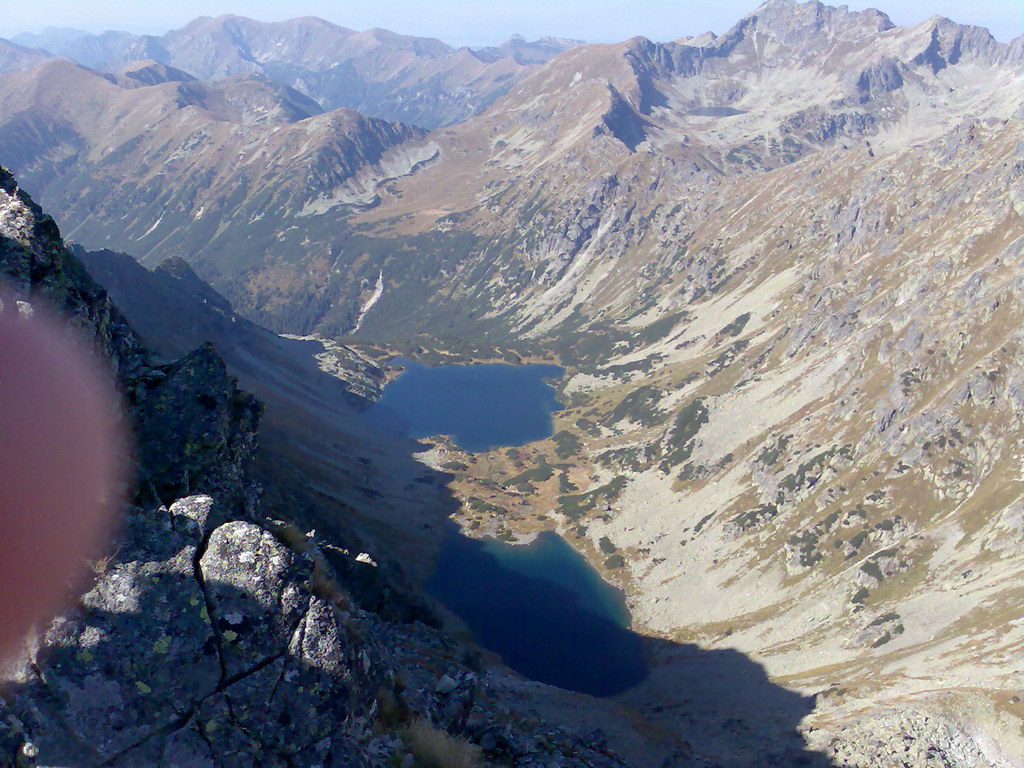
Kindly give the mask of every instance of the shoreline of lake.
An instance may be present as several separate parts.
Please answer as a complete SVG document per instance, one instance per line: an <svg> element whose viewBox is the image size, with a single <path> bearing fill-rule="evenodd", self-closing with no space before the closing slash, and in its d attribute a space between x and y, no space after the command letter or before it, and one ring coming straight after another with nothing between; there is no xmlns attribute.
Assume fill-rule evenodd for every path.
<svg viewBox="0 0 1024 768"><path fill-rule="evenodd" d="M624 591L604 580L586 557L550 528L514 543L497 538L474 538L457 531L444 538L434 568L423 584L428 592L461 620L480 645L500 655L507 666L532 679L568 690L608 697L630 689L646 678L648 670L640 636L630 631L631 620ZM432 367L399 357L390 362L402 372L388 383L380 400L363 415L370 423L393 434L415 440L442 436L465 453L486 453L497 448L515 448L550 437L553 432L552 414L563 407L550 383L566 374L559 365L488 363ZM495 508L492 515L507 514L506 508Z"/></svg>

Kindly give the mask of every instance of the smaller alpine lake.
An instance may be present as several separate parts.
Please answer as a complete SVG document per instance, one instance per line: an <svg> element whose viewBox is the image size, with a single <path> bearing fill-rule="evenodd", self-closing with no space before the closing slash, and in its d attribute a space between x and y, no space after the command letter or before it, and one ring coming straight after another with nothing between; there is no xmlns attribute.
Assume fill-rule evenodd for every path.
<svg viewBox="0 0 1024 768"><path fill-rule="evenodd" d="M528 678L566 689L601 697L618 694L641 682L648 675L641 638L628 629L629 617L621 592L601 579L581 555L556 534L545 532L529 545L512 546L499 541L453 536L444 545L434 572L426 583L427 590L463 620L481 645L500 654L507 665Z"/></svg>
<svg viewBox="0 0 1024 768"><path fill-rule="evenodd" d="M613 696L639 683L648 675L641 638L629 629L630 618L622 592L607 583L566 541L553 532L542 532L531 544L514 546L497 540L479 540L452 533L446 539L425 589L463 621L481 645L499 654L510 668L532 679L566 689L598 696ZM555 365L478 364L431 367L399 359L404 372L386 387L380 400L365 413L364 419L383 431L415 439L448 434L463 451L482 452L498 447L521 446L552 435L552 412L562 408L547 380L560 378L565 372Z"/></svg>
<svg viewBox="0 0 1024 768"><path fill-rule="evenodd" d="M386 387L380 400L365 412L364 417L368 422L385 431L416 439L437 435L450 435L457 446L469 452L481 452L502 446L520 446L549 436L552 431L551 412L561 408L552 389L544 380L560 378L565 371L556 365L534 364L517 366L505 364L452 365L433 367L399 359L394 362L404 368L403 373Z"/></svg>

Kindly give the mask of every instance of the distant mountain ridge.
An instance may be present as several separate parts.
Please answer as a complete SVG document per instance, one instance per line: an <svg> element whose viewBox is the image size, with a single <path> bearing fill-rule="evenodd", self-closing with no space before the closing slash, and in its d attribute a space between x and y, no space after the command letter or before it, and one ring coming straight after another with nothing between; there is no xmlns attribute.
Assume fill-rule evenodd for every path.
<svg viewBox="0 0 1024 768"><path fill-rule="evenodd" d="M202 81L237 75L260 74L289 85L319 103L324 109L351 108L372 116L433 128L459 122L485 107L533 68L581 41L545 37L531 44L518 36L498 47L484 49L454 48L434 39L401 35L381 29L355 31L312 16L267 24L233 14L214 18L204 16L162 36L142 35L111 31L95 35L78 30L51 28L40 34L19 34L11 43L9 53L0 48L0 72L28 69L48 53L97 69L115 71L134 61L151 60L186 71Z"/></svg>
<svg viewBox="0 0 1024 768"><path fill-rule="evenodd" d="M50 57L45 51L21 45L5 39L0 39L0 74L26 70L32 68Z"/></svg>
<svg viewBox="0 0 1024 768"><path fill-rule="evenodd" d="M446 277L466 257L501 283L481 284L476 271L461 268L457 280L474 297L466 321L478 327L546 327L570 316L549 308L583 301L583 293L564 282L609 217L690 189L687 207L731 177L763 173L824 151L890 152L943 135L966 117L1005 119L1024 111L1024 40L999 44L984 30L937 18L911 28L897 27L880 11L850 12L822 5L778 0L760 7L722 35L664 44L636 37L619 44L575 46L540 66L480 115L427 137L413 129L347 117L340 123L316 112L312 100L270 78L236 74L211 83L126 89L122 86L172 77L166 64L134 64L114 77L121 89L103 84L108 75L57 64L0 79L0 148L38 196L72 223L83 243L131 251L148 264L174 254L188 258L248 316L278 330L340 332L350 330L384 266L388 287L365 320L370 331L427 327L448 310ZM243 59L240 40L268 26L224 16L195 22L213 31L205 65L220 74L274 53L251 47ZM373 125L345 140L353 149L378 130L388 137L359 167L311 164L331 155L316 150L319 123L344 131ZM182 122L213 113L222 121L283 126L264 131L256 155L249 136L220 125L214 151L188 138ZM299 19L273 27L280 37L308 27L323 35L289 43L315 59L343 29ZM115 122L100 123L62 98L41 102L27 88L42 92L93 91ZM421 239L395 270L382 262L407 249L409 232ZM400 238L376 221L408 216ZM127 223L115 214L119 198L135 201ZM380 204L379 211L363 214L354 240L350 220L357 211ZM311 152L294 157L281 151L289 139ZM267 169L250 165L263 151L277 158ZM604 237L636 238L608 223ZM164 118L141 120L162 99ZM244 159L238 168L221 163L233 151ZM405 47L442 45L408 37ZM169 187L163 178L192 169ZM226 42L222 34L231 29L244 37ZM146 124L151 135L138 139L136 126ZM278 40L264 36L260 45L276 49ZM397 178L406 178L395 195L388 191ZM359 36L364 44L387 35Z"/></svg>

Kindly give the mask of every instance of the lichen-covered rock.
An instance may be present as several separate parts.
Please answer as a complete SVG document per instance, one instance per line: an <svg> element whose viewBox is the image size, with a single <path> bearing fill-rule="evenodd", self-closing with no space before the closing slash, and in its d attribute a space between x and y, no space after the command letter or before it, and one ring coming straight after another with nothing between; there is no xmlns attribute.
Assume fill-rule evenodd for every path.
<svg viewBox="0 0 1024 768"><path fill-rule="evenodd" d="M243 462L255 448L256 432L262 408L252 396L237 389L235 380L229 376L225 364L210 344L205 344L178 362L156 368L156 373L137 383L130 393L129 402L137 416L140 462L146 477L162 498L173 498L196 489L238 488L242 484Z"/></svg>
<svg viewBox="0 0 1024 768"><path fill-rule="evenodd" d="M215 691L221 674L214 639L206 614L204 596L193 571L197 543L172 531L166 512L136 510L124 521L124 532L112 560L94 566L98 569L96 585L81 597L79 609L57 618L35 643L12 706L46 749L48 732L63 727L61 739L87 743L98 758L110 758L188 712L195 702ZM38 716L49 711L54 717Z"/></svg>
<svg viewBox="0 0 1024 768"><path fill-rule="evenodd" d="M172 526L175 531L194 537L200 538L209 531L209 527L216 518L220 516L219 506L213 498L207 495L197 495L180 499L171 504L169 510Z"/></svg>
<svg viewBox="0 0 1024 768"><path fill-rule="evenodd" d="M199 561L199 570L205 586L211 621L218 635L225 675L229 680L268 662L286 648L309 604L310 594L306 585L312 573L312 561L292 552L269 533L248 522L231 522L213 531L205 552Z"/></svg>

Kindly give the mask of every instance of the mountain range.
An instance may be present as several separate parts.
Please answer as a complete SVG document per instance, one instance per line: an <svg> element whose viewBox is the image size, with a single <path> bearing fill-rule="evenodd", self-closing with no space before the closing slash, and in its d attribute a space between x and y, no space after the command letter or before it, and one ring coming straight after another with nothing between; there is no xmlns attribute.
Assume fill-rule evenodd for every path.
<svg viewBox="0 0 1024 768"><path fill-rule="evenodd" d="M383 29L352 30L310 17L269 24L239 16L226 15L215 18L204 17L159 37L110 31L97 35L71 29L51 28L40 34L22 33L9 42L0 42L0 73L25 69L49 54L105 71L115 71L133 62L151 60L183 70L206 80L238 75L263 75L291 86L328 109L352 108L371 116L432 128L460 121L483 108L533 68L581 41L547 38L530 43L517 36L500 46L482 49L453 48L435 39L400 35Z"/></svg>
<svg viewBox="0 0 1024 768"><path fill-rule="evenodd" d="M404 489L420 471L444 472L445 511L475 536L525 537L554 528L627 594L636 630L653 639L650 679L615 700L672 743L688 742L714 765L750 766L793 736L789 720L775 730L723 715L733 705L728 682L705 681L682 646L740 654L765 668L769 680L814 703L799 727L805 741L837 766L1019 766L1024 708L1018 653L1024 640L1024 483L1020 471L1024 305L1024 37L1000 44L987 31L936 16L913 27L897 27L882 11L770 0L725 32L660 43L637 37L613 44L514 40L499 49L472 51L379 31L356 33L309 18L269 26L234 17L202 19L160 38L20 37L0 50L0 157L55 217L85 255L132 321L156 337L169 322L154 307L187 289L221 309L219 345L246 384L283 403L283 447L291 412L312 425L323 411L303 403L298 382L278 388L255 361L270 354L280 372L300 356L271 332L302 338L325 369L371 369L397 351L432 361L549 360L565 366L552 438L509 451L465 454L444 439L409 463L374 455L380 479L400 470ZM359 491L355 445L370 438L349 427L313 433L290 455L299 469L327 488L333 476L371 531L393 533L399 560L437 546L428 530L402 526L408 508ZM214 322L196 308L193 333L163 341L179 355ZM343 102L334 86L350 75L362 100ZM379 380L348 398L352 408L377 395ZM522 506L537 514L507 517L493 512ZM34 46L79 57L78 63L40 53ZM350 351L324 362L324 349Z"/></svg>

